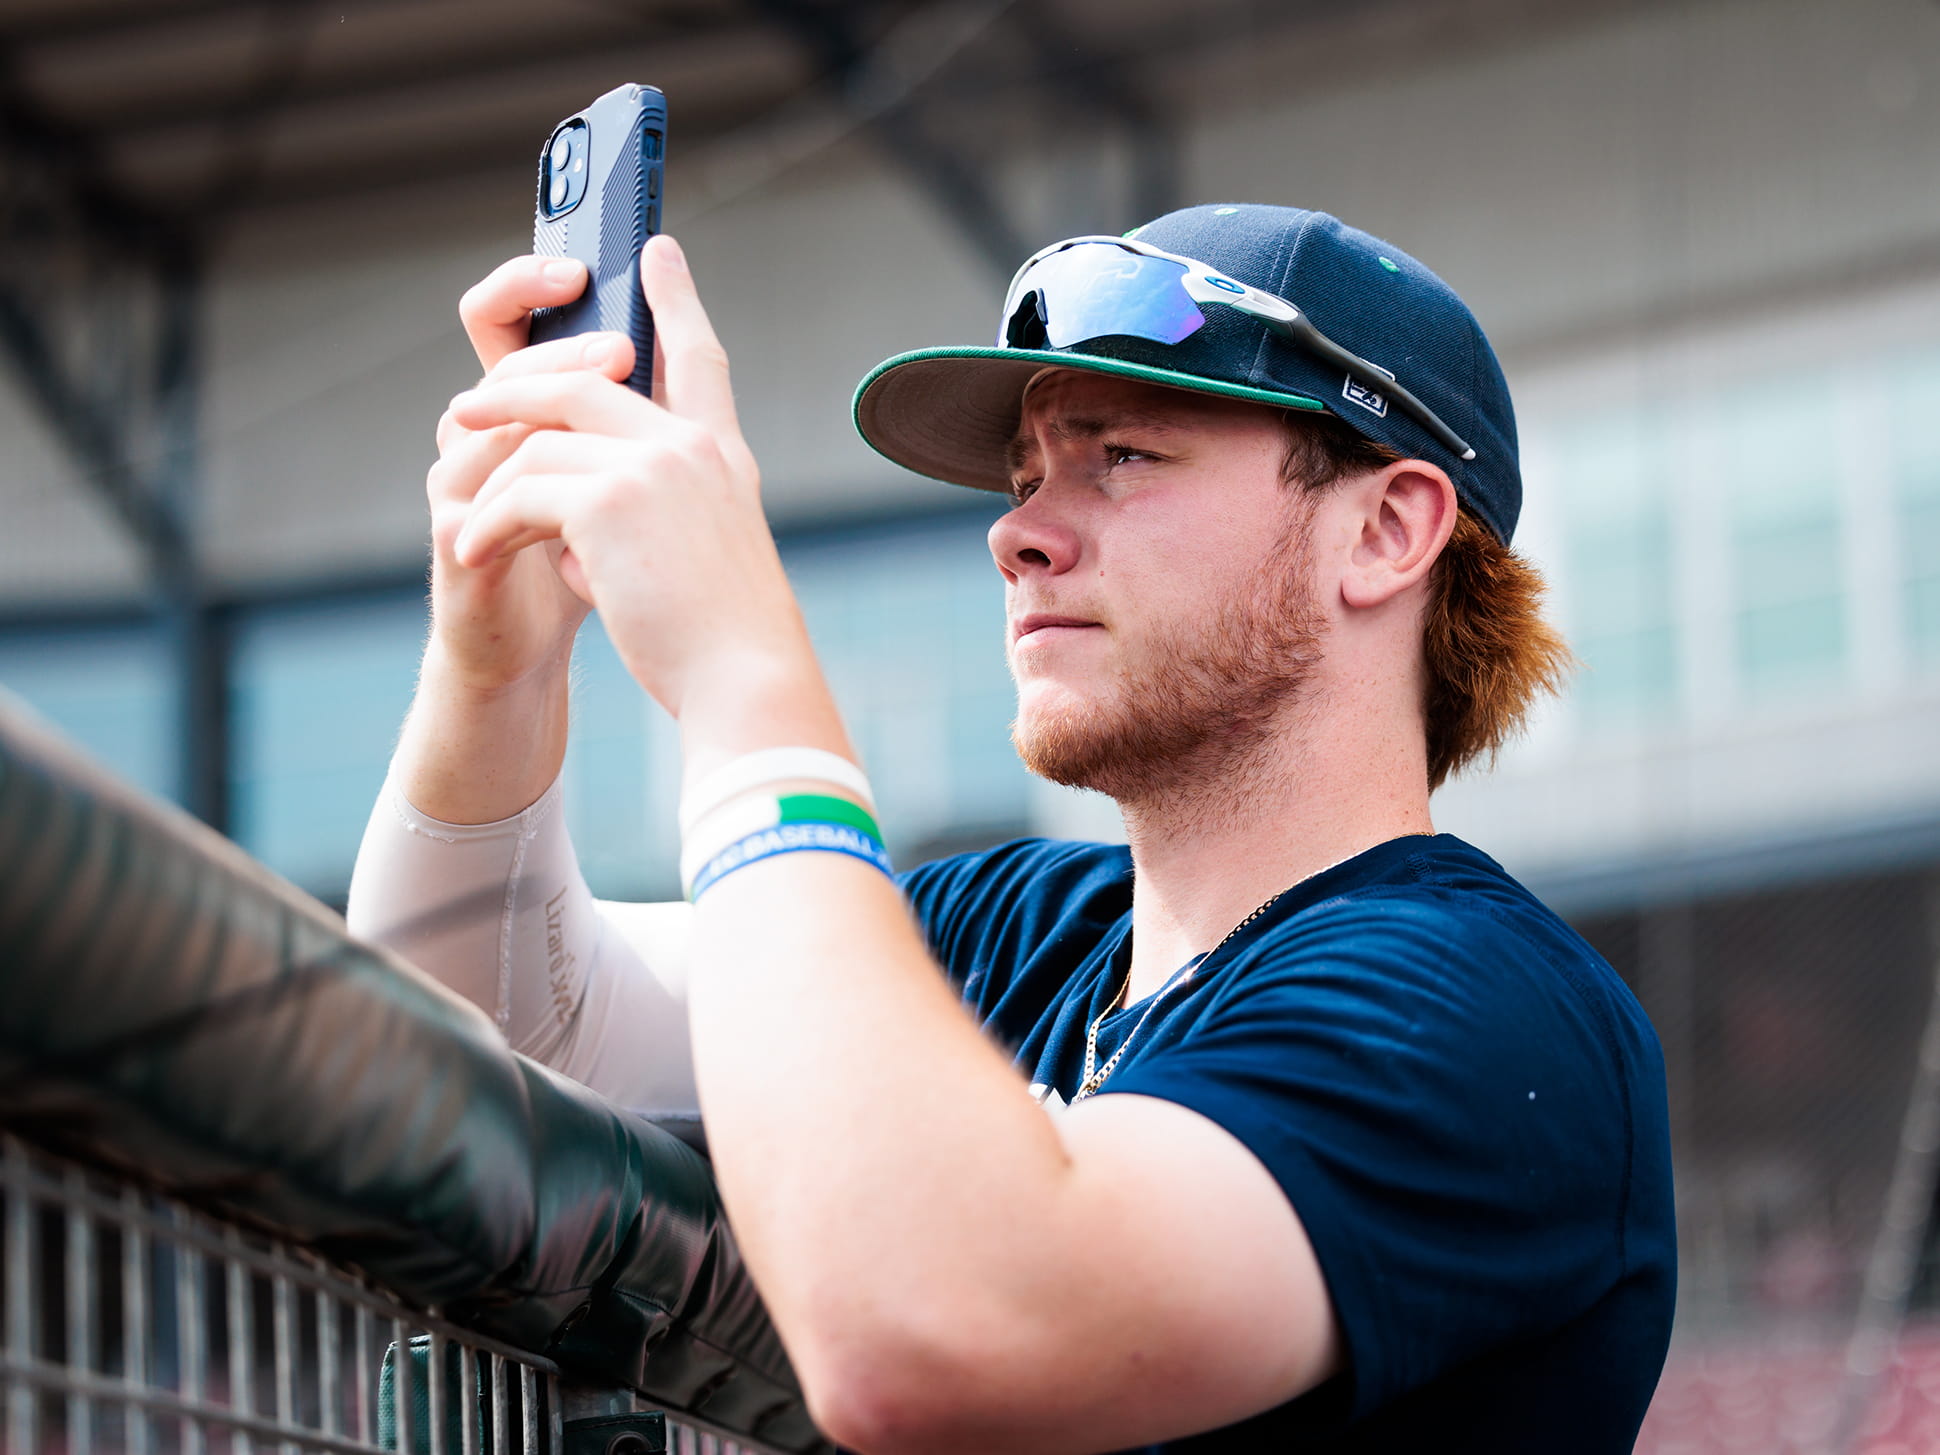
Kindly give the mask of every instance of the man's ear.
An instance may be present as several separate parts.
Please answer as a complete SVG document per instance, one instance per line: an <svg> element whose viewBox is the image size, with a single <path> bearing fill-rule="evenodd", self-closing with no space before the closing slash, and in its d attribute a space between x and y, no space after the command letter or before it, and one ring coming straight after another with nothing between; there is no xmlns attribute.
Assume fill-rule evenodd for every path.
<svg viewBox="0 0 1940 1455"><path fill-rule="evenodd" d="M1358 530L1342 581L1343 601L1352 608L1380 606L1425 577L1453 531L1458 509L1456 493L1447 475L1437 465L1412 458L1395 463L1369 475L1352 493L1361 503Z"/></svg>

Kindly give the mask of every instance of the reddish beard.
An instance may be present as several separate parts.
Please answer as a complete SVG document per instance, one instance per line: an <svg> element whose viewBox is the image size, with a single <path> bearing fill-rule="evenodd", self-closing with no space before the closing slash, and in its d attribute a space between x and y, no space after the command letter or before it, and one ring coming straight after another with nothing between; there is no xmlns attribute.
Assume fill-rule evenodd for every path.
<svg viewBox="0 0 1940 1455"><path fill-rule="evenodd" d="M1021 714L1012 725L1012 741L1028 770L1055 783L1098 791L1122 803L1136 803L1219 783L1243 768L1310 683L1319 657L1324 621L1311 589L1310 508L1296 501L1293 519L1258 571L1236 579L1205 625L1165 624L1136 661L1121 668L1113 694L1089 703Z"/></svg>

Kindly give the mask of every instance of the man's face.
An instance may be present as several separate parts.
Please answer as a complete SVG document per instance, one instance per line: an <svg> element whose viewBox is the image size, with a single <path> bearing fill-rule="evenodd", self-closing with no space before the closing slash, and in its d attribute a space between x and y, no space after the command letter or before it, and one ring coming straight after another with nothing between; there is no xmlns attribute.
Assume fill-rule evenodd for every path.
<svg viewBox="0 0 1940 1455"><path fill-rule="evenodd" d="M1280 476L1287 438L1277 410L1070 369L1041 375L1027 394L1012 461L1015 507L990 529L990 546L1007 585L1008 659L1020 693L1014 740L1027 766L1043 777L1133 801L1215 780L1235 768L1299 701L1317 658L1323 620L1314 602L1306 528L1311 511Z"/></svg>

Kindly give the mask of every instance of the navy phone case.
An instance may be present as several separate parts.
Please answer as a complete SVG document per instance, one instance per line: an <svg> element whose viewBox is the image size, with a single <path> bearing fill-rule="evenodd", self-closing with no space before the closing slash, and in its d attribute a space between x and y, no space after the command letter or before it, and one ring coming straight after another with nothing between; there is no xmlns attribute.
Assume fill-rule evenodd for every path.
<svg viewBox="0 0 1940 1455"><path fill-rule="evenodd" d="M533 312L529 336L532 343L599 330L624 332L633 339L637 356L628 384L643 395L651 392L654 344L653 320L641 293L637 259L648 237L658 232L666 119L665 97L657 88L625 83L554 129L540 155L534 229L534 253L577 258L589 268L587 291L572 303Z"/></svg>

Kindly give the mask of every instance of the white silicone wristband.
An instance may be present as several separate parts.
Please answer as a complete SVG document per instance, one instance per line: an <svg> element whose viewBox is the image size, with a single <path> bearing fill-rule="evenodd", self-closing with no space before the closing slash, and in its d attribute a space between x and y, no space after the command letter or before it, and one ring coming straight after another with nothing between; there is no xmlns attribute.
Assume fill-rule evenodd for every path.
<svg viewBox="0 0 1940 1455"><path fill-rule="evenodd" d="M806 747L782 747L751 752L724 764L683 794L679 817L683 838L705 817L735 797L757 788L790 781L810 781L836 785L859 797L864 807L874 812L873 796L866 776L856 764L834 753Z"/></svg>
<svg viewBox="0 0 1940 1455"><path fill-rule="evenodd" d="M701 817L684 832L680 860L680 875L684 895L690 890L693 880L706 863L731 844L762 828L779 823L779 799L774 793L758 794L750 792Z"/></svg>

